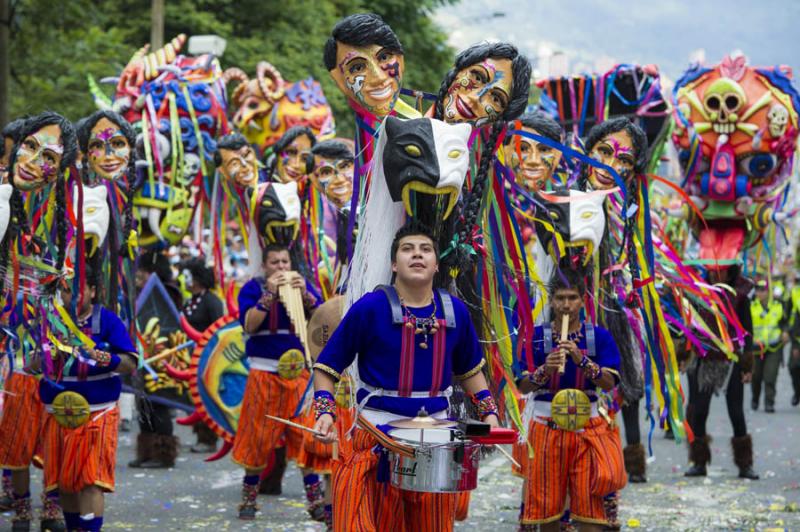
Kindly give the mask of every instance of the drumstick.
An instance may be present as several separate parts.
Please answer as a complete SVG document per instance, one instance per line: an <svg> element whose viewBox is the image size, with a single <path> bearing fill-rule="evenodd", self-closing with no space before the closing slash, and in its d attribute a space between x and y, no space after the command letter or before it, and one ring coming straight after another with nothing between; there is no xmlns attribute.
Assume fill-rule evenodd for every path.
<svg viewBox="0 0 800 532"><path fill-rule="evenodd" d="M325 436L324 433L317 431L312 428L278 417L266 414L265 417L284 424L291 426L300 430L308 432L317 436ZM338 442L333 440L332 457L333 460L338 460Z"/></svg>
<svg viewBox="0 0 800 532"><path fill-rule="evenodd" d="M503 454L505 458L507 458L510 462L516 466L516 467L521 468L521 465L505 450L499 445L495 443L494 447Z"/></svg>
<svg viewBox="0 0 800 532"><path fill-rule="evenodd" d="M565 314L562 317L561 332L560 341L563 342L568 339L569 316ZM559 368L559 374L563 374L565 372L566 354L562 351L563 358L561 364Z"/></svg>
<svg viewBox="0 0 800 532"><path fill-rule="evenodd" d="M169 356L184 349L195 346L195 341L189 341L182 344L162 352L150 358L145 360L144 363L151 364L156 361L160 360Z"/></svg>

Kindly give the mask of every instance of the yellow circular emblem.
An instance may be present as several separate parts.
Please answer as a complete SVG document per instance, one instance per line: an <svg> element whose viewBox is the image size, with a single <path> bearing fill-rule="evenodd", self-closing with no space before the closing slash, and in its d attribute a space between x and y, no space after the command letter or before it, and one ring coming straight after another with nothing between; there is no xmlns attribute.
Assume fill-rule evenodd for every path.
<svg viewBox="0 0 800 532"><path fill-rule="evenodd" d="M280 356L278 363L278 372L281 377L288 380L292 380L298 377L305 367L305 358L303 353L297 349L290 349Z"/></svg>
<svg viewBox="0 0 800 532"><path fill-rule="evenodd" d="M336 402L339 407L348 409L352 407L351 388L351 378L347 375L343 375L341 379L335 384L335 398Z"/></svg>
<svg viewBox="0 0 800 532"><path fill-rule="evenodd" d="M589 398L583 391L575 389L565 389L558 392L553 398L551 404L551 415L553 420L561 429L569 431L576 431L582 429L587 423L591 416L591 403Z"/></svg>
<svg viewBox="0 0 800 532"><path fill-rule="evenodd" d="M88 401L81 395L72 391L65 391L58 394L54 399L51 406L54 417L57 423L63 427L71 429L77 428L85 424L88 420L90 416L90 407Z"/></svg>

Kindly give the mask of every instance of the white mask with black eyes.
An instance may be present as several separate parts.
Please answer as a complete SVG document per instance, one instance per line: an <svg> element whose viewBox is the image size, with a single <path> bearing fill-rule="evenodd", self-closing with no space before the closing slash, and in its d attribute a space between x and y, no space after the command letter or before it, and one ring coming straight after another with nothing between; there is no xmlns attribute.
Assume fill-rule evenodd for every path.
<svg viewBox="0 0 800 532"><path fill-rule="evenodd" d="M4 238L8 228L10 217L10 200L13 188L11 184L2 184L0 187L0 242L2 242Z"/></svg>

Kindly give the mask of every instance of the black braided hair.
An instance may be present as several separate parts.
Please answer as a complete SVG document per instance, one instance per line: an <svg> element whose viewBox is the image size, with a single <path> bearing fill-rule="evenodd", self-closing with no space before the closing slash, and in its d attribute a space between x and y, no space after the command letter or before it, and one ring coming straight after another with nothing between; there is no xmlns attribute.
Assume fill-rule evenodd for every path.
<svg viewBox="0 0 800 532"><path fill-rule="evenodd" d="M332 30L331 35L324 45L323 60L326 70L330 71L336 68L337 42L353 46L365 46L375 44L388 49L392 53L400 55L404 54L403 46L390 26L378 15L371 13L360 13L348 16L338 21Z"/></svg>
<svg viewBox="0 0 800 532"><path fill-rule="evenodd" d="M294 142L299 136L304 135L310 139L310 144L312 148L316 145L316 138L311 128L304 126L296 126L287 130L284 134L272 147L272 153L268 160L264 161L265 166L267 166L268 181L272 181L277 167L277 162L279 154Z"/></svg>
<svg viewBox="0 0 800 532"><path fill-rule="evenodd" d="M494 43L482 42L471 46L458 54L455 59L454 66L449 70L441 84L434 110L434 118L444 120L444 113L443 102L451 86L459 72L488 58L512 60L512 92L508 106L500 116L500 120L505 121L513 120L522 114L527 106L532 71L530 63L526 57L522 55L514 45L507 43Z"/></svg>
<svg viewBox="0 0 800 532"><path fill-rule="evenodd" d="M27 117L23 118L19 118L12 121L5 125L0 133L2 142L0 142L0 158L6 155L5 152L5 138L12 139L12 143L16 144L20 139L20 134L24 128Z"/></svg>
<svg viewBox="0 0 800 532"><path fill-rule="evenodd" d="M99 121L104 118L116 125L120 130L127 141L131 150L127 168L125 174L125 193L126 199L122 215L123 219L122 230L122 242L116 242L116 233L112 238L109 248L111 252L112 275L111 279L114 279L113 273L118 269L117 263L120 255L124 257L128 256L127 250L129 238L134 223L133 210L133 198L136 186L135 157L134 152L136 148L136 132L129 122L121 115L110 110L99 110L79 121L77 126L79 145L82 152L87 153L92 130ZM84 162L83 171L88 173L88 163Z"/></svg>
<svg viewBox="0 0 800 532"><path fill-rule="evenodd" d="M66 250L66 241L68 220L66 214L66 184L63 174L65 170L74 164L78 148L75 130L70 122L62 116L52 111L46 111L28 119L12 152L9 167L9 176L13 176L19 148L24 139L50 124L59 126L63 151L62 157L56 178L56 233L58 250L55 265L59 270L63 267ZM11 201L18 202L16 209L21 214L20 221L24 218L27 227L27 218L21 197L15 186ZM13 177L10 181L13 187Z"/></svg>
<svg viewBox="0 0 800 532"><path fill-rule="evenodd" d="M10 199L10 210L9 223L5 237L0 246L0 273L0 293L3 292L7 270L11 247L16 238L20 235L30 233L28 221L21 193L12 184L12 193Z"/></svg>

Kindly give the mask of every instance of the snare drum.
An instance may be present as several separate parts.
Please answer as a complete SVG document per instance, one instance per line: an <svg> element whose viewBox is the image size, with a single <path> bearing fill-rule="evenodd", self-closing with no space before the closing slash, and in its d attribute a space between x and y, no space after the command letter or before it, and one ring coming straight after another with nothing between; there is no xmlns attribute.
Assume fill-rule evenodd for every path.
<svg viewBox="0 0 800 532"><path fill-rule="evenodd" d="M462 440L455 437L455 430L437 428L435 429L394 429L389 432L389 437L414 448L416 454L413 458L390 452L391 484L400 489L419 492L446 493L469 491L477 487L478 466L480 454L480 444L467 440Z"/></svg>

